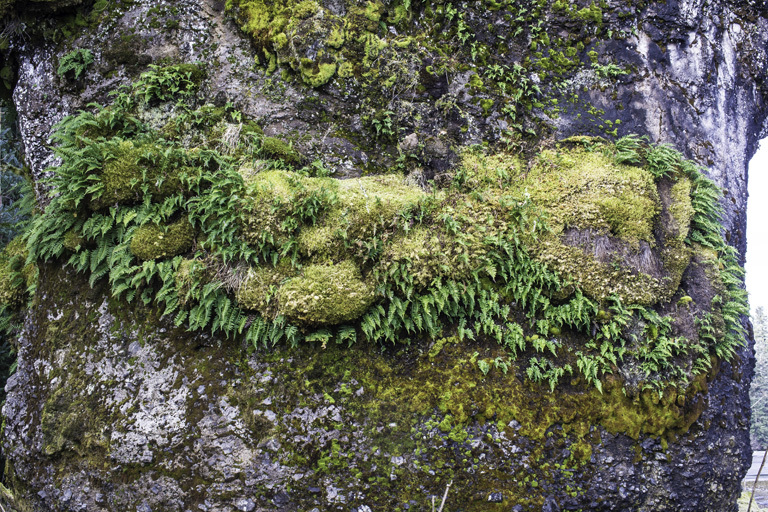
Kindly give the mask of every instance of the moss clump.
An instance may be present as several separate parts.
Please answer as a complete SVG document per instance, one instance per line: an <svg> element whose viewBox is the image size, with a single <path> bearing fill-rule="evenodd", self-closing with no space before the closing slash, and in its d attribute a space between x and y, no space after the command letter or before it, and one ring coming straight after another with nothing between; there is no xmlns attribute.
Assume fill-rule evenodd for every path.
<svg viewBox="0 0 768 512"><path fill-rule="evenodd" d="M278 296L280 312L292 321L305 325L335 325L354 320L361 316L375 300L374 287L363 281L359 270L353 262L348 260L334 265L312 265L305 268L302 276L290 279L279 289Z"/></svg>
<svg viewBox="0 0 768 512"><path fill-rule="evenodd" d="M593 2L587 7L583 8L579 10L574 13L574 18L587 22L591 22L597 25L597 26L601 26L603 21L603 14L602 10L599 5L598 5Z"/></svg>
<svg viewBox="0 0 768 512"><path fill-rule="evenodd" d="M75 252L84 244L84 238L78 233L73 229L66 233L62 242L64 247L69 250Z"/></svg>
<svg viewBox="0 0 768 512"><path fill-rule="evenodd" d="M668 224L668 230L678 241L683 242L687 237L689 233L691 224L691 220L695 212L694 208L691 202L691 181L686 177L681 177L672 186L670 191L671 201L669 209L672 218L672 222Z"/></svg>
<svg viewBox="0 0 768 512"><path fill-rule="evenodd" d="M320 87L329 81L337 71L337 63L321 63L317 64L309 59L302 59L300 68L303 81L312 87Z"/></svg>
<svg viewBox="0 0 768 512"><path fill-rule="evenodd" d="M236 300L246 310L259 312L264 317L273 318L277 314L276 303L276 296L278 290L284 281L291 277L295 277L297 272L291 265L290 259L282 258L275 267L268 264L250 269L247 275L236 292Z"/></svg>
<svg viewBox="0 0 768 512"><path fill-rule="evenodd" d="M314 259L325 260L337 260L344 257L346 250L346 244L353 240L363 242L384 231L384 227L394 223L398 214L416 206L425 195L420 189L405 184L403 178L398 175L390 175L353 179L337 182L335 206L327 212L323 219L314 226L305 226L300 232L297 239L300 253Z"/></svg>
<svg viewBox="0 0 768 512"><path fill-rule="evenodd" d="M101 408L96 394L87 394L84 383L61 386L48 400L42 410L41 427L43 435L43 452L47 455L52 456L64 451L73 451L83 456L87 454L92 455L95 449L106 450L109 446L109 441L104 436L102 432L93 428L98 419L95 412Z"/></svg>
<svg viewBox="0 0 768 512"><path fill-rule="evenodd" d="M519 175L523 167L519 157L503 153L489 155L481 151L468 151L463 152L460 166L454 179L453 185L467 192L484 190L490 188L500 188L509 186L511 177Z"/></svg>
<svg viewBox="0 0 768 512"><path fill-rule="evenodd" d="M247 168L241 168L240 171L245 177L249 210L245 218L243 237L251 244L255 246L269 245L276 248L281 248L294 242L296 231L307 225L315 225L337 201L338 181L328 178L307 178L290 172L277 170L250 174Z"/></svg>
<svg viewBox="0 0 768 512"><path fill-rule="evenodd" d="M194 229L186 218L185 218L164 228L155 224L147 224L138 228L134 233L130 243L131 254L143 260L151 260L170 257L184 253L191 248L194 236Z"/></svg>
<svg viewBox="0 0 768 512"><path fill-rule="evenodd" d="M337 198L335 205L315 227L307 227L302 230L299 239L299 250L308 255L328 255L343 248L344 239L367 239L383 227L392 223L398 214L416 206L426 195L421 189L405 184L403 177L399 175L387 175L366 177L335 182Z"/></svg>
<svg viewBox="0 0 768 512"><path fill-rule="evenodd" d="M549 226L556 232L561 232L568 227L597 229L604 233L614 235L635 247L642 241L654 244L653 230L655 219L660 209L659 198L653 175L648 171L638 167L616 164L612 157L601 152L575 148L566 153L549 151L542 154L531 171L527 173L525 182L519 186L529 191L532 200L546 209L550 215Z"/></svg>
<svg viewBox="0 0 768 512"><path fill-rule="evenodd" d="M399 214L415 207L426 195L421 189L405 184L402 176L394 175L366 177L339 181L328 178L308 178L284 171L272 171L250 174L241 169L249 189L248 196L253 207L246 217L245 238L253 245L262 244L265 238L269 238L275 246L282 246L295 240L299 254L316 262L339 261L348 257L348 248L346 244L366 241L377 234L382 234L394 224Z"/></svg>
<svg viewBox="0 0 768 512"><path fill-rule="evenodd" d="M266 156L283 161L289 164L299 164L303 159L302 155L294 149L291 145L280 139L272 137L263 137L261 140L261 150Z"/></svg>
<svg viewBox="0 0 768 512"><path fill-rule="evenodd" d="M7 306L11 308L16 308L22 306L26 295L26 289L34 283L37 274L35 265L26 263L28 253L25 243L21 237L17 237L8 244L0 253L0 306Z"/></svg>
<svg viewBox="0 0 768 512"><path fill-rule="evenodd" d="M84 113L63 123L58 136L63 161L55 183L61 192L29 230L30 252L43 259L61 256L66 233L73 229L99 248L80 248L69 261L95 281L109 271L114 293L135 297L137 282L151 272L163 282L161 290L141 289L142 300L162 303L192 330L208 328L233 334L248 325L244 341L255 346L316 340L397 342L404 335L438 338L452 328L461 339L493 339L510 352L510 361L538 352L522 370L533 382L547 382L553 390L564 375L579 374L599 391L605 375L622 374L630 389L663 389L670 382L686 382L709 367L708 348L726 357L738 341L739 290L732 289L738 273L719 232L716 187L670 148L648 148L632 137L613 145L590 139L579 140L583 148L549 150L523 165L506 153L486 154L474 149L466 154L452 184L443 179L444 189L428 195L394 175L336 181L284 171L258 172L276 163L230 157L209 149L186 150L181 141L164 141L151 130L123 121L140 106L124 91L110 113L118 115L118 127L89 142L102 154L82 165L80 148L88 141L78 131L93 124L95 116ZM701 307L672 312L668 303L676 293L693 242L680 237L689 228L690 238L715 249L723 265L723 304L711 304L704 289L716 280L705 275L699 294L690 280L677 298L689 294ZM81 212L77 207L90 198L100 156L107 160L101 181L118 176L129 186L128 204L107 212ZM189 219L202 232L198 263L184 263L179 255L168 266L138 265L121 251L129 241L133 257L150 260L182 253L190 247L193 235L190 226L142 225L147 215ZM197 171L184 180L186 191L162 199L160 185L186 166ZM681 175L691 180L689 203L695 208L688 227L689 206L670 207L672 195L685 202L686 185L675 185ZM287 154L282 140L271 151L266 137L263 154ZM712 330L698 335L695 325L708 315ZM243 305L262 314L231 307L234 289ZM239 284L247 265L255 266L247 287ZM123 190L112 184L104 194L115 201ZM273 272L281 257L290 261L290 270ZM675 219L674 229L665 229L667 215ZM509 361L492 359L493 364L508 369ZM167 270L189 268L175 276ZM620 163L648 164L647 169ZM492 364L482 359L484 371Z"/></svg>
<svg viewBox="0 0 768 512"><path fill-rule="evenodd" d="M645 169L616 163L611 155L597 149L574 148L566 152L549 151L542 154L535 165L515 187L526 192L534 203L540 205L547 213L547 224L551 231L533 244L539 259L558 272L573 278L590 297L602 300L616 293L626 303L652 304L669 297L677 288L680 278L670 281L653 249L656 244L655 229L663 206L653 175Z"/></svg>
<svg viewBox="0 0 768 512"><path fill-rule="evenodd" d="M111 157L104 166L102 176L103 189L101 194L93 200L91 205L93 209L99 209L110 204L137 201L139 197L139 191L134 188L141 181L143 171L138 162L142 150L130 141L122 141L115 147Z"/></svg>
<svg viewBox="0 0 768 512"><path fill-rule="evenodd" d="M395 265L399 265L406 269L407 274L412 280L417 289L424 289L436 278L450 269L450 278L460 280L467 278L470 273L469 267L452 258L451 250L445 248L445 242L433 231L423 227L416 227L400 237L395 238L385 251L382 259L384 268L390 268Z"/></svg>
<svg viewBox="0 0 768 512"><path fill-rule="evenodd" d="M164 157L165 149L160 145L135 143L129 140L119 140L104 146L106 160L101 173L102 190L92 196L89 206L95 211L116 204L129 204L141 201L143 193L141 185L146 183L151 193L163 197L179 191L182 187L180 177L184 170L179 163Z"/></svg>

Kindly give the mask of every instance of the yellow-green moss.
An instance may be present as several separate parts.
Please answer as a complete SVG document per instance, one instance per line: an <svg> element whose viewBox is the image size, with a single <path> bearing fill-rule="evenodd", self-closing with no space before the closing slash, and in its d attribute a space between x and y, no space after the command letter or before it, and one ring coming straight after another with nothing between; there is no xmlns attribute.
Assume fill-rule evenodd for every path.
<svg viewBox="0 0 768 512"><path fill-rule="evenodd" d="M43 451L46 455L51 456L66 450L73 451L83 456L87 453L92 453L96 450L106 450L109 446L109 441L101 431L92 428L97 422L96 413L100 408L96 394L88 394L84 388L86 380L81 384L73 384L69 386L63 386L56 390L46 402L42 412L41 421L41 428L43 436Z"/></svg>
<svg viewBox="0 0 768 512"><path fill-rule="evenodd" d="M336 201L336 192L339 188L338 181L330 178L309 178L285 171L275 170L257 173L250 172L248 168L239 169L245 180L251 206L245 221L243 236L249 243L258 245L268 238L274 246L281 246L289 240L295 230L301 226L288 222L288 218L296 218L301 213L297 211L301 206L302 201L311 196L321 203L320 207L324 211L317 214L324 216L323 212L334 205ZM316 224L319 219L314 219Z"/></svg>
<svg viewBox="0 0 768 512"><path fill-rule="evenodd" d="M342 27L335 27L331 29L330 34L326 40L326 44L331 47L337 49L341 48L345 41L345 37L344 32Z"/></svg>
<svg viewBox="0 0 768 512"><path fill-rule="evenodd" d="M121 141L113 154L104 166L102 176L103 190L100 196L94 200L92 206L96 209L112 204L138 200L140 192L134 187L142 181L143 172L137 161L141 154L141 148L136 146L130 141Z"/></svg>
<svg viewBox="0 0 768 512"><path fill-rule="evenodd" d="M304 268L302 276L290 279L278 290L279 311L292 321L305 325L334 325L354 320L361 316L372 303L375 298L374 287L363 281L359 270L352 261L347 260L334 265L312 265Z"/></svg>
<svg viewBox="0 0 768 512"><path fill-rule="evenodd" d="M149 165L140 164L140 161L148 155L154 155L160 160L164 151L162 147L150 145L136 145L131 141L121 141L111 147L111 151L101 173L102 191L98 196L93 198L90 205L91 209L99 209L119 203L132 203L139 202L142 197L141 184L145 181L154 185L149 191L160 196L166 196L180 190L181 186L179 176L183 169L167 168L157 164Z"/></svg>
<svg viewBox="0 0 768 512"><path fill-rule="evenodd" d="M280 403L289 414L302 397L316 395L341 405L346 413L345 422L362 426L371 468L356 460L355 470L375 474L388 466L391 456L411 454L417 471L400 473L395 481L369 480L373 494L407 493L412 478L421 486L441 488L452 479L452 506L470 511L507 510L488 507L485 485L491 487L487 492L503 490L506 502L539 504L555 488L552 484L565 476L572 492L578 491L579 471L591 474L600 462L592 460L593 451L599 451L603 434L625 434L629 452L633 443L651 435L663 441L685 434L703 410L708 375L699 376L687 389L670 389L660 397L657 392L644 392L633 399L624 395L619 381L607 381L604 394L581 386L577 380L551 394L546 387L519 380L519 362L512 362L508 372L493 367L484 376L470 355L474 352L489 361L506 355L501 347L449 338L437 341L432 347L422 341L401 350L397 357L372 352L365 346L302 347L275 354L269 369L274 373L291 372L290 382L272 397L274 410L280 414ZM492 462L480 482L470 470L480 455L501 454L501 444L508 448L511 443L524 449L519 453L504 451L504 457L513 467L525 460L525 471L494 471ZM348 467L338 456L350 445L343 441L321 457L325 466ZM345 392L348 387L365 390L361 395ZM347 482L352 472L349 467L341 478ZM643 456L643 445L636 442L636 450ZM283 444L283 452L299 448ZM306 464L306 459L298 458L298 464ZM486 432L482 439L478 439L478 432Z"/></svg>
<svg viewBox="0 0 768 512"><path fill-rule="evenodd" d="M13 308L21 307L24 302L27 288L34 283L37 272L34 264L26 264L27 252L25 242L21 237L17 237L8 244L0 253L0 304Z"/></svg>
<svg viewBox="0 0 768 512"><path fill-rule="evenodd" d="M472 269L467 263L452 257L455 248L444 245L451 242L440 238L434 231L425 227L419 226L396 238L388 246L384 253L382 266L385 271L393 264L398 264L404 266L417 289L423 289L433 282L438 276L447 274L449 278L461 281L468 277Z"/></svg>
<svg viewBox="0 0 768 512"><path fill-rule="evenodd" d="M653 229L655 219L659 211L659 199L653 176L650 172L638 167L616 164L611 157L600 152L575 148L566 152L547 151L541 155L533 168L525 175L525 181L518 186L527 190L534 202L546 208L549 214L549 226L557 233L568 227L597 229L612 234L633 245L641 241L654 244ZM621 198L623 205L613 199Z"/></svg>
<svg viewBox="0 0 768 512"><path fill-rule="evenodd" d="M300 69L302 78L306 84L314 87L318 87L328 82L333 76L336 73L337 67L336 63L320 63L318 64L308 59L303 59L301 62Z"/></svg>
<svg viewBox="0 0 768 512"><path fill-rule="evenodd" d="M679 281L671 283L663 276L654 275L650 270L636 268L617 255L618 259L610 260L602 246L609 242L611 251L634 254L637 261L648 260L642 254L647 253L655 246L654 227L661 209L659 194L652 174L641 168L616 164L610 156L600 151L581 148L544 152L533 167L516 186L517 190L529 195L534 204L542 207L546 213L546 222L551 231L533 244L535 255L553 269L575 280L589 296L601 300L614 293L625 301L643 304L652 304L669 297L676 289ZM563 238L568 229L579 230L589 241L584 248L566 244Z"/></svg>
<svg viewBox="0 0 768 512"><path fill-rule="evenodd" d="M263 137L261 141L261 149L266 155L276 159L282 160L287 163L292 164L297 164L301 162L303 158L291 145L280 139L272 137Z"/></svg>
<svg viewBox="0 0 768 512"><path fill-rule="evenodd" d="M76 251L84 244L84 240L82 236L73 229L68 231L64 236L63 245L65 248L71 251Z"/></svg>
<svg viewBox="0 0 768 512"><path fill-rule="evenodd" d="M307 186L317 186L321 184L333 189L337 199L334 206L323 217L317 225L303 227L298 236L299 251L304 255L320 260L329 259L338 259L345 249L344 240L366 239L373 235L377 229L381 232L383 226L392 224L399 213L415 206L426 194L420 189L406 184L401 175L386 175L359 178L340 181L326 180L315 182L316 178L305 179Z"/></svg>
<svg viewBox="0 0 768 512"><path fill-rule="evenodd" d="M477 191L489 188L500 188L508 186L512 177L515 177L521 173L522 165L518 156L505 153L491 154L475 150L466 150L462 155L461 161L456 180L463 190L470 191Z"/></svg>
<svg viewBox="0 0 768 512"><path fill-rule="evenodd" d="M624 190L620 193L613 196L600 198L596 202L602 218L609 227L612 235L624 240L628 240L633 244L633 248L638 248L637 241L642 240L646 241L653 246L653 217L649 218L648 211L653 212L658 209L658 204L652 199L646 196L638 195L628 190Z"/></svg>
<svg viewBox="0 0 768 512"><path fill-rule="evenodd" d="M402 176L394 175L373 176L340 181L338 192L338 207L333 211L329 213L327 223L342 226L347 226L350 233L372 232L376 224L392 222L398 213L417 204L419 200L427 195L420 189L406 184Z"/></svg>
<svg viewBox="0 0 768 512"><path fill-rule="evenodd" d="M165 228L155 224L146 224L135 231L131 240L130 248L133 255L143 260L151 260L175 256L186 252L191 248L194 236L194 229L185 217Z"/></svg>
<svg viewBox="0 0 768 512"><path fill-rule="evenodd" d="M676 183L672 186L670 191L671 201L669 208L674 224L667 228L681 242L685 240L689 233L690 229L691 220L694 214L694 209L690 199L691 189L691 181L686 177L680 177Z"/></svg>
<svg viewBox="0 0 768 512"><path fill-rule="evenodd" d="M259 312L263 317L274 317L276 312L276 297L278 289L287 278L296 276L297 272L292 266L289 259L283 258L274 267L268 264L249 269L246 277L236 292L236 298L241 307L247 310Z"/></svg>

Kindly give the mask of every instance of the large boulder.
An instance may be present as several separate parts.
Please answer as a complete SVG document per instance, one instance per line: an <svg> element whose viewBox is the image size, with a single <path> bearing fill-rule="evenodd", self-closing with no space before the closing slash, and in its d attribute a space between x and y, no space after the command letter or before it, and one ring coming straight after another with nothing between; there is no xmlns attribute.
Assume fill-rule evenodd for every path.
<svg viewBox="0 0 768 512"><path fill-rule="evenodd" d="M452 510L733 510L750 459L748 390L752 365L740 269L745 243L746 165L766 127L766 12L750 2L589 3L492 1L485 4L401 1L142 2L97 2L50 15L16 9L4 57L16 77L13 95L25 158L40 203L25 240L2 260L4 310L23 320L17 334L18 368L8 382L4 414L5 502L19 510L430 510L434 496Z"/></svg>

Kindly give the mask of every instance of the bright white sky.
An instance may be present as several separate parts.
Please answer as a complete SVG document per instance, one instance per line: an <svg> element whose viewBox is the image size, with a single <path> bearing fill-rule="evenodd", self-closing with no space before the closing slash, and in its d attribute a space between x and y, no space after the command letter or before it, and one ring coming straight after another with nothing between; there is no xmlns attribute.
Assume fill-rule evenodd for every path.
<svg viewBox="0 0 768 512"><path fill-rule="evenodd" d="M749 193L747 216L747 245L746 268L746 281L751 309L753 313L759 305L768 310L768 139L761 142L761 147L750 162L748 187Z"/></svg>

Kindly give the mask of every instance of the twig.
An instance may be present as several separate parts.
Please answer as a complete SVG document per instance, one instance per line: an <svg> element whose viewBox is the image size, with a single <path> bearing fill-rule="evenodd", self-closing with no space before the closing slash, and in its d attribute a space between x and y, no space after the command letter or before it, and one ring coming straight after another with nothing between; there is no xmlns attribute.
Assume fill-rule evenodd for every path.
<svg viewBox="0 0 768 512"><path fill-rule="evenodd" d="M448 494L450 488L452 484L452 480L447 484L438 512L443 512L443 510ZM433 504L434 502L434 496L433 498Z"/></svg>
<svg viewBox="0 0 768 512"><path fill-rule="evenodd" d="M753 501L756 488L759 478L764 466L766 461L766 457L768 456L768 450L765 450L761 465L755 478L755 481L753 485L753 489L751 494L747 512L750 512L752 503Z"/></svg>

